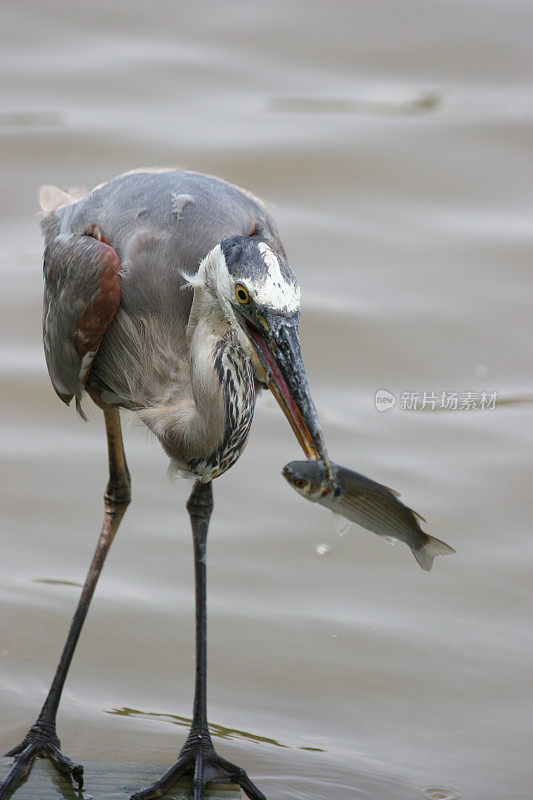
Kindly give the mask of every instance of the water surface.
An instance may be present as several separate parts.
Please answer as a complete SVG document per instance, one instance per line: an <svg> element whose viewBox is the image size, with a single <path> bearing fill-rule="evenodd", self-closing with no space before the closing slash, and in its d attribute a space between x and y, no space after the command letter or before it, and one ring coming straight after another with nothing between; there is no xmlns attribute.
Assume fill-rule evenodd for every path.
<svg viewBox="0 0 533 800"><path fill-rule="evenodd" d="M303 502L279 475L283 464L299 456L297 444L270 396L260 399L247 451L230 473L217 480L209 550L209 707L217 748L249 771L271 800L414 800L446 788L464 800L524 800L530 793L531 628L530 624L532 436L531 369L531 3L509 0L287 3L36 3L22 1L2 7L0 148L1 392L2 529L0 666L1 747L6 751L25 734L46 693L101 523L106 456L101 414L94 408L86 425L58 401L48 381L40 342L41 250L35 195L40 183L90 186L135 166L176 164L226 177L264 197L273 207L303 297L302 348L332 458L401 491L403 499L427 518L431 532L453 545L458 552L424 575L405 546L392 546L358 528L339 538L327 511ZM167 481L165 454L143 429L127 423L126 448L133 479L133 500L109 557L66 686L58 723L65 752L75 759L171 763L183 741L191 711L194 663L192 554L185 507L188 484ZM402 395L499 393L495 410L401 410ZM396 395L395 409L379 414L373 398L380 388Z"/></svg>

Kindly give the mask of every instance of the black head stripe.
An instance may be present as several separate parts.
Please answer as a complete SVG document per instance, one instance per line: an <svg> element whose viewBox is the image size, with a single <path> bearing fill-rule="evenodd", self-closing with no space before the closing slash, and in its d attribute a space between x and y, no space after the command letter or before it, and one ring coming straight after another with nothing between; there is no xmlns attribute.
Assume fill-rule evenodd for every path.
<svg viewBox="0 0 533 800"><path fill-rule="evenodd" d="M264 237L236 236L223 241L220 246L225 258L228 271L236 281L248 278L258 282L267 280L269 273L268 267L258 245L263 242L270 248L278 260L281 273L287 282L295 284L296 280L283 255L276 247L273 241Z"/></svg>

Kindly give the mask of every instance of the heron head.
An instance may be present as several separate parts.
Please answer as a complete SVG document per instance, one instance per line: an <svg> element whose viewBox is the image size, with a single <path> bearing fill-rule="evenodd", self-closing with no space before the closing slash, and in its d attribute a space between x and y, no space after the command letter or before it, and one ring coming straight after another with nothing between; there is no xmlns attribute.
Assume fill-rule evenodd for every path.
<svg viewBox="0 0 533 800"><path fill-rule="evenodd" d="M200 268L206 288L217 298L226 319L246 352L250 357L258 380L270 389L282 409L307 457L313 459L320 458L329 464L324 441L302 360L298 332L300 308L300 288L287 263L284 255L271 240L258 237L238 236L226 240L213 249Z"/></svg>

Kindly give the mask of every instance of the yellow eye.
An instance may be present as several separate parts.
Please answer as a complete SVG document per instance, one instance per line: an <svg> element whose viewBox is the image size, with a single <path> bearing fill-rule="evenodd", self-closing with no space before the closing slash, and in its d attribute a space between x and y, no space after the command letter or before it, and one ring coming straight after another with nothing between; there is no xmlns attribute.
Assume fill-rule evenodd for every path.
<svg viewBox="0 0 533 800"><path fill-rule="evenodd" d="M235 295L237 300L242 304L247 304L250 302L250 298L249 293L246 287L242 284L238 283L235 287Z"/></svg>

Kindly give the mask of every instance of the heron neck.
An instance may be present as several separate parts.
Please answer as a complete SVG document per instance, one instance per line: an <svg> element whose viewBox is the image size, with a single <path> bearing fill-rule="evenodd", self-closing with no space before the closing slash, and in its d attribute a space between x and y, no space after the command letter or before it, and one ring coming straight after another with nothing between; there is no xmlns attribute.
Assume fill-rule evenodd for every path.
<svg viewBox="0 0 533 800"><path fill-rule="evenodd" d="M187 342L191 389L197 412L202 418L205 437L204 458L197 459L193 466L197 471L205 470L205 476L215 477L228 469L237 459L245 446L254 411L255 399L253 371L249 357L245 354L215 298L204 287L194 287L194 297L187 330Z"/></svg>

